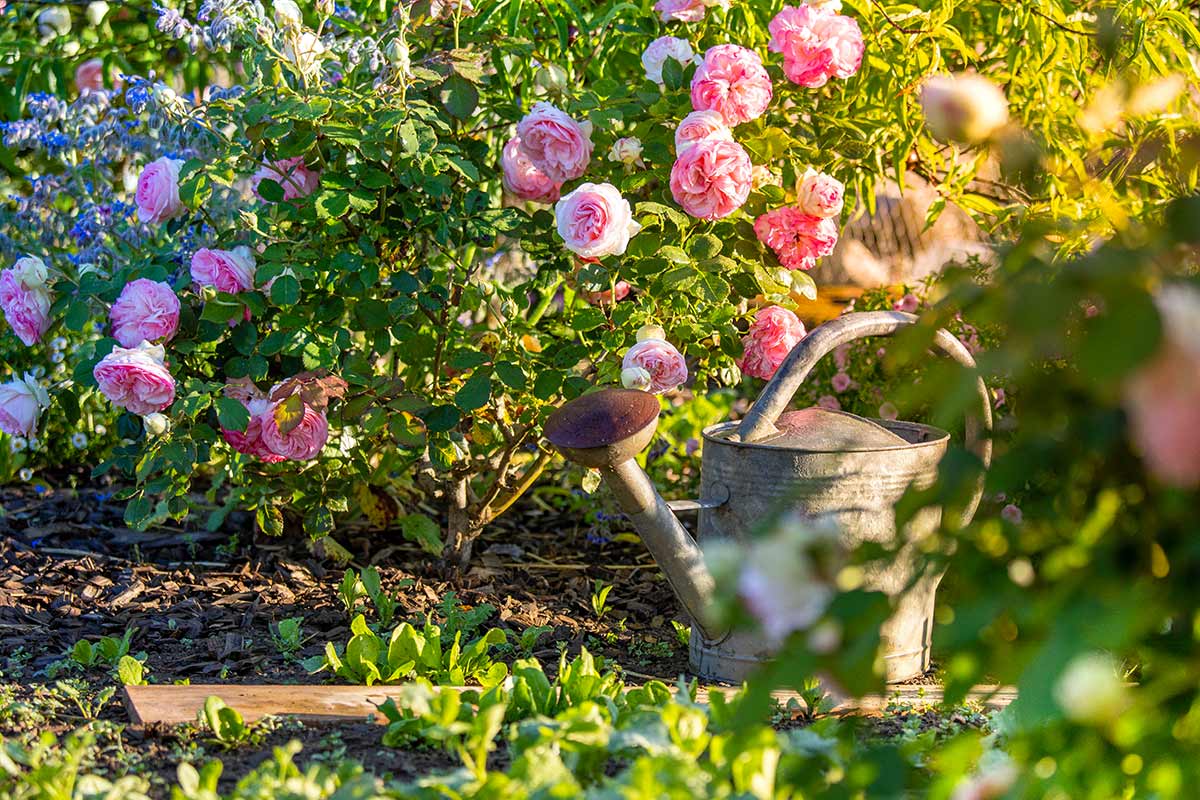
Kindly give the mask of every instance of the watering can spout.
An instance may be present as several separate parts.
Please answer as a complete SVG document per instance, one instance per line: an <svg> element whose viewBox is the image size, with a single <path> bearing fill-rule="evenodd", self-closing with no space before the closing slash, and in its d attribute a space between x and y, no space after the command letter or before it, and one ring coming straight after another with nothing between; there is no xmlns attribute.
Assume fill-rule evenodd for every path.
<svg viewBox="0 0 1200 800"><path fill-rule="evenodd" d="M597 469L665 575L673 591L706 639L717 639L719 635L707 621L707 607L713 592L714 582L704 562L701 550L634 458L649 444L656 429L660 408L658 398L646 392L622 389L606 389L576 398L555 411L547 420L544 430L546 438L568 458L584 466Z"/></svg>

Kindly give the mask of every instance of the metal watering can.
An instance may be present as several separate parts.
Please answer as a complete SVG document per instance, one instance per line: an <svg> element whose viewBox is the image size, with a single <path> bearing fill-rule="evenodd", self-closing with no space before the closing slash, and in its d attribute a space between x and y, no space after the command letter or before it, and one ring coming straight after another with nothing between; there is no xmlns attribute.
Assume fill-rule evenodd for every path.
<svg viewBox="0 0 1200 800"><path fill-rule="evenodd" d="M700 548L675 515L675 511L699 511L698 540L702 543L715 537L746 538L763 519L783 508L808 516L834 519L848 548L863 542L894 543L897 533L893 506L910 486L925 488L933 483L951 436L944 430L915 422L876 420L816 407L785 413L785 409L814 366L837 347L863 337L886 336L916 322L916 316L894 311L849 313L816 328L795 346L743 420L714 424L703 431L701 500L667 503L634 459L654 437L660 409L658 397L636 390L608 389L575 398L550 415L544 429L545 437L568 458L599 471L665 575L680 602L693 620L689 658L692 673L706 680L742 682L773 650L760 632L714 630L703 614L714 587ZM904 540L896 560L866 573L865 586L888 594L894 611L881 630L887 681L903 681L929 669L935 591L942 575L928 570L917 577L916 543L939 527L942 509L927 506L900 533ZM980 378L977 387L982 414L966 421L966 444L989 466L992 417L988 390ZM934 343L954 360L971 369L976 365L969 351L947 330L938 330ZM982 477L964 513L964 525L972 518L982 495Z"/></svg>

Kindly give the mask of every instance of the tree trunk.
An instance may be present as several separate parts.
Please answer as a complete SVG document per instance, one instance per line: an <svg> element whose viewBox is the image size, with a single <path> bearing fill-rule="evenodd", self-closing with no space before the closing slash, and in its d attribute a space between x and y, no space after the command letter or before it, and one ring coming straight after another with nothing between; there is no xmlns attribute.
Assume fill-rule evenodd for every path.
<svg viewBox="0 0 1200 800"><path fill-rule="evenodd" d="M455 566L459 572L465 572L470 562L474 541L481 531L481 527L471 516L469 509L470 503L469 480L464 477L454 484L453 491L449 493L450 503L448 513L448 521L443 558Z"/></svg>

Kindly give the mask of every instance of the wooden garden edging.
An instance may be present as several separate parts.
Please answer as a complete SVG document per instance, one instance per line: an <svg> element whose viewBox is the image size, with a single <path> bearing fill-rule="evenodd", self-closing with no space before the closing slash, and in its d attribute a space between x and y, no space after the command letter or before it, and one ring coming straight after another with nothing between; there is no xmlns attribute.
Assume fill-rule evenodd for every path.
<svg viewBox="0 0 1200 800"><path fill-rule="evenodd" d="M404 686L265 685L199 684L130 686L123 687L123 700L132 723L139 726L154 723L177 724L194 722L208 697L216 695L241 714L248 723L266 716L291 716L310 722L361 721L371 715L382 721L375 708L388 699L401 697ZM835 701L834 714L880 714L890 702L914 704L938 704L942 697L942 688L936 685L896 685L887 694L869 695L859 698L842 698ZM967 697L991 709L1004 708L1016 698L1014 687L982 685L974 687ZM712 691L733 692L735 687L707 687L699 690L698 700L705 702ZM784 704L799 697L796 692L780 690L772 693L776 700ZM436 687L442 691L462 691L464 687Z"/></svg>

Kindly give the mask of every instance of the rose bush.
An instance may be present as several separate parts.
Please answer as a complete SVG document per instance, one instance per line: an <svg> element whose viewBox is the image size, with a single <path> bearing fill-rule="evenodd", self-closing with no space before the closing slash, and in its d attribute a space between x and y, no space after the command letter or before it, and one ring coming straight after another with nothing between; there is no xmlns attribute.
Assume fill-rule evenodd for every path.
<svg viewBox="0 0 1200 800"><path fill-rule="evenodd" d="M325 536L338 515L361 512L438 550L437 528L460 560L478 531L526 490L553 458L536 440L546 409L598 383L655 381L649 366L623 363L640 325L655 322L684 361L691 386L737 383L744 338L760 303L788 311L794 297L816 290L806 271L831 250L845 215L872 207L874 182L910 169L933 179L945 197L997 226L1024 214L1075 218L1057 244L1068 252L1124 225L1114 206L1156 213L1148 190L1178 191L1191 144L1171 133L1187 124L1187 93L1144 90L1147 64L1183 68L1177 41L1191 34L1187 18L1161 13L1134 43L1103 37L1138 21L1129 15L1096 19L1089 38L1053 13L960 2L941 15L852 3L773 8L661 2L653 14L605 4L531 25L531 6L492 1L474 8L435 4L266 9L235 3L160 10L147 54L195 50L184 77L163 57L156 80L141 79L112 53L103 57L105 86L63 98L26 94L3 132L16 196L5 208L2 247L9 260L39 258L47 275L5 278L4 304L31 347L21 373L44 359L45 340L61 331L84 338L69 377L50 388L74 410L106 385L121 405L145 410L167 400L165 372L175 386L165 425L120 417L123 444L103 469L128 469L138 481L128 519L140 525L187 513L186 493L197 475L209 481L222 511L251 506L267 531L295 525ZM920 87L935 76L972 70L1005 87L1012 123L992 131L977 151L947 147L922 127ZM1048 88L1080 74L1090 37L1104 45L1099 57L1126 70L1129 104L1076 122L1077 100L1041 116ZM69 41L94 41L127 13L103 15L95 33L71 10L42 33L33 10L9 8L5 38L48 39L69 74L96 54ZM1027 69L979 32L995 30L1025 41L1052 43L1063 58L1045 69ZM1087 151L1096 163L1152 146L1158 156L1140 172L1085 176L1068 161ZM170 299L121 295L139 280L170 288L180 305L172 336ZM1116 78L1086 71L1081 103L1097 101ZM448 507L440 520L408 512L423 498ZM163 357L126 354L139 336L164 349ZM971 179L991 168L991 152L1015 180ZM841 377L822 400L828 406L855 386ZM685 382L674 358L666 371L658 387ZM130 369L94 371L111 355ZM100 321L113 338L86 339Z"/></svg>

